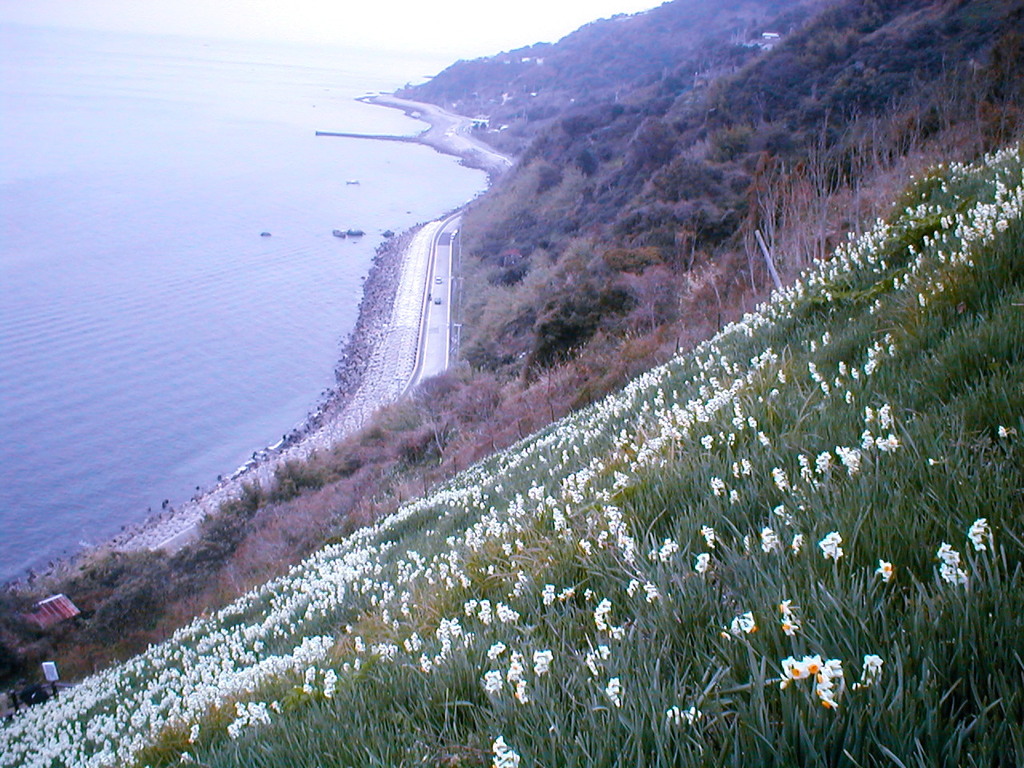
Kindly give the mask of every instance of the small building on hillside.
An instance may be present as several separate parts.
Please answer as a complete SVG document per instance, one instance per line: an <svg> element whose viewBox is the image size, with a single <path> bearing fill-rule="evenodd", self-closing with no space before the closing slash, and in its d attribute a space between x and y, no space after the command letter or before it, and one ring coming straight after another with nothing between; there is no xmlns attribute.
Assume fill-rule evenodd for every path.
<svg viewBox="0 0 1024 768"><path fill-rule="evenodd" d="M26 620L37 625L41 629L46 629L61 622L79 615L80 611L69 598L62 594L58 594L47 598L35 604L32 611L24 615Z"/></svg>

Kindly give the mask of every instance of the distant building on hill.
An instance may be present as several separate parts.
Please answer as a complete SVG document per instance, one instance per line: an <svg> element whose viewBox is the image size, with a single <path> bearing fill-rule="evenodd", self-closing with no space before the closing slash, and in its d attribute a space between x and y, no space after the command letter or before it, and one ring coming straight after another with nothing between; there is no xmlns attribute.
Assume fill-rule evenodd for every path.
<svg viewBox="0 0 1024 768"><path fill-rule="evenodd" d="M763 50L771 50L781 42L781 34L776 32L763 32L760 36L748 41L744 42L739 39L734 38L734 42L742 45L748 48L759 48Z"/></svg>

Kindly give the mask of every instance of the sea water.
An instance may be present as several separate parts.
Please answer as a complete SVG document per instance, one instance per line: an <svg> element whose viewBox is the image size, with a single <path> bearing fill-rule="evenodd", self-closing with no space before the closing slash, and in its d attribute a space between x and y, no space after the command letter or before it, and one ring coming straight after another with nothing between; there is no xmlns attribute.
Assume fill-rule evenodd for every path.
<svg viewBox="0 0 1024 768"><path fill-rule="evenodd" d="M177 505L298 425L332 385L341 343L354 325L364 279L384 230L400 231L463 204L484 187L484 175L419 145L314 136L317 130L411 135L424 127L400 113L354 100L366 92L389 91L443 67L444 61L394 53L4 26L0 28L0 581L86 545L99 543L168 503ZM336 239L331 230L365 229L363 238Z"/></svg>

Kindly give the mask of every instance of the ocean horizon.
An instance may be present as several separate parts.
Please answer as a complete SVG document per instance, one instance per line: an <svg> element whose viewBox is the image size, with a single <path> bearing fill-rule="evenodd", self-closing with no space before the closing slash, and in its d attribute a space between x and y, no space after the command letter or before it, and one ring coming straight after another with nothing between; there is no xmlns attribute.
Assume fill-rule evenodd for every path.
<svg viewBox="0 0 1024 768"><path fill-rule="evenodd" d="M165 499L175 507L302 423L332 386L342 344L355 324L363 283L385 230L399 232L464 204L487 185L485 175L417 144L315 137L316 130L412 135L425 126L396 111L355 101L361 94L390 91L444 67L445 60L404 54L311 46L1 26L0 35L0 246L0 512L0 582L105 540L160 509ZM363 238L333 238L332 229L364 229Z"/></svg>

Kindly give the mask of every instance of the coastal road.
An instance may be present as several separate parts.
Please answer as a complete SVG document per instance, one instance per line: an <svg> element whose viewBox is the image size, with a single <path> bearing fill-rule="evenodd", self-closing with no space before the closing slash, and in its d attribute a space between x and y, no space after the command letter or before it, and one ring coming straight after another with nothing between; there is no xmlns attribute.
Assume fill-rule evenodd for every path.
<svg viewBox="0 0 1024 768"><path fill-rule="evenodd" d="M395 137L405 140L412 140L432 147L440 152L461 158L464 164L485 170L493 177L499 175L512 167L514 161L474 136L474 119L449 112L436 105L404 99L388 94L380 94L364 99L369 103L403 110L409 116L428 123L428 128L416 137Z"/></svg>
<svg viewBox="0 0 1024 768"><path fill-rule="evenodd" d="M445 220L432 238L430 258L423 300L424 305L416 364L410 382L410 388L426 379L444 372L449 367L451 346L453 282L454 276L453 263L461 218L459 214Z"/></svg>
<svg viewBox="0 0 1024 768"><path fill-rule="evenodd" d="M357 389L327 404L297 442L262 451L233 474L180 506L118 537L110 546L119 550L162 549L173 552L193 539L204 516L215 513L223 502L240 497L244 483L257 483L265 488L273 484L275 471L289 461L307 461L317 450L326 450L365 425L376 410L396 400L422 381L445 371L450 363L452 332L453 273L453 258L458 256L461 212L429 223L414 234L403 254L394 303L366 333L367 362ZM414 140L444 152L460 156L466 164L484 169L494 177L511 167L513 161L483 144L472 133L472 120L430 105L381 95L369 101L404 110L430 124L430 128L418 137L393 137L402 140Z"/></svg>
<svg viewBox="0 0 1024 768"><path fill-rule="evenodd" d="M118 544L121 549L161 549L172 552L194 539L198 524L204 516L215 512L224 501L240 496L243 483L257 483L266 488L273 484L275 471L286 462L308 460L316 450L325 450L362 427L376 410L398 399L422 380L443 372L449 365L453 241L457 244L457 233L461 215L457 213L439 221L428 222L414 235L403 253L398 285L393 305L383 318L375 336L362 381L340 409L327 411L322 423L297 442L247 465L203 495L186 503L163 520L153 521Z"/></svg>

